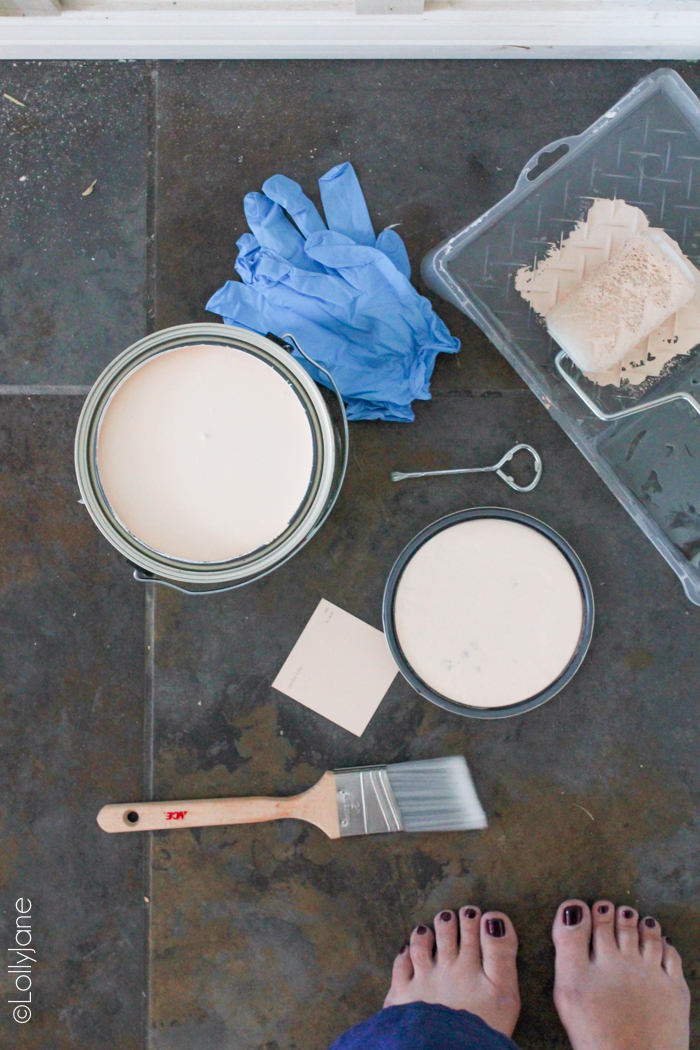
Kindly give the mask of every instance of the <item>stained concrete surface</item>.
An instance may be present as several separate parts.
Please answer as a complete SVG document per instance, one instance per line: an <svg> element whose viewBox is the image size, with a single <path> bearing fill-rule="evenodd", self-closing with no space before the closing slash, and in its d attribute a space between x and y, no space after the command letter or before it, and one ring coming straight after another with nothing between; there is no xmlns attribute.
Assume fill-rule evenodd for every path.
<svg viewBox="0 0 700 1050"><path fill-rule="evenodd" d="M700 610L688 604L674 575L514 373L466 317L432 297L464 350L437 363L433 401L419 406L415 425L355 424L347 485L327 526L299 556L268 579L236 594L197 600L157 591L154 664L156 798L294 791L309 786L328 767L464 752L490 819L488 831L467 835L397 836L332 843L298 823L156 834L152 841L150 985L141 969L144 905L139 865L140 836L102 837L92 823L99 804L141 797L143 594L75 502L69 450L79 400L0 398L11 453L2 453L5 586L0 590L7 787L3 792L2 931L28 880L37 886L45 954L35 1022L20 1029L3 1014L0 1029L8 1045L130 1048L141 1045L141 1005L150 986L150 1046L155 1050L319 1050L382 1003L392 956L412 925L468 900L509 910L520 930L524 1012L516 1036L523 1048L568 1045L551 1006L551 950L547 928L557 901L574 891L589 899L603 893L657 914L684 955L695 998L698 990L697 643ZM548 141L583 129L657 63L232 62L228 63L4 63L2 88L21 100L44 99L32 123L14 106L2 193L14 245L3 270L1 383L88 383L112 355L150 327L207 319L206 298L234 272L235 238L245 231L241 197L277 170L296 178L316 198L316 179L334 163L353 160L377 227L400 221L416 275L423 252L508 192L524 162ZM490 503L518 507L544 518L571 541L590 571L599 612L592 649L577 678L558 698L520 719L483 723L445 714L397 680L360 741L272 690L269 685L321 596L380 627L381 590L394 557L418 528L457 507ZM529 440L544 454L545 476L536 492L517 497L493 477L391 485L389 469L490 462L517 440ZM52 159L63 195L28 204L19 194L24 158ZM104 253L98 278L89 269L87 248L99 240ZM99 176L93 195L73 199L73 186ZM696 91L700 76L688 65L677 68ZM37 241L51 264L38 266ZM39 813L49 799L55 822Z"/></svg>
<svg viewBox="0 0 700 1050"><path fill-rule="evenodd" d="M7 1001L27 998L12 994L11 977L3 972L0 1045L9 1048L109 1048L129 1050L142 1046L145 931L142 844L139 838L104 836L94 818L106 798L137 797L142 790L143 680L143 595L133 589L118 557L96 532L79 500L72 464L72 443L81 397L0 397L0 624L2 731L0 738L0 942L5 963L14 944L15 900L30 900L34 957L31 1020L18 1025Z"/></svg>
<svg viewBox="0 0 700 1050"><path fill-rule="evenodd" d="M146 325L147 215L150 68L147 63L41 62L0 62L0 135L2 139L0 205L3 221L0 243L0 330L0 384L84 385L92 383L104 366L126 346L144 334Z"/></svg>
<svg viewBox="0 0 700 1050"><path fill-rule="evenodd" d="M36 955L31 1020L21 1025L12 1020L10 975L3 975L0 1044L4 1047L134 1050L144 1043L146 905L143 899L143 841L103 835L94 820L105 800L139 797L143 791L144 667L144 595L131 582L122 562L94 528L79 500L73 467L73 437L82 399L65 391L91 382L117 352L147 331L150 68L148 64L5 62L0 63L0 540L0 687L2 722L0 741L0 942L4 960L13 943L16 899L30 899ZM8 396L7 385L27 388L27 397ZM39 396L48 386L57 396Z"/></svg>
<svg viewBox="0 0 700 1050"><path fill-rule="evenodd" d="M309 787L328 768L465 753L491 823L487 832L327 841L319 830L299 824L166 833L154 842L152 993L153 1048L324 1048L341 1030L381 1007L393 956L414 924L467 902L507 909L520 933L524 1010L515 1038L525 1048L568 1045L551 1005L552 953L548 928L558 901L567 895L606 896L657 915L683 952L696 993L700 917L698 910L697 632L700 612L685 601L677 581L629 518L529 393L512 391L499 396L442 396L420 409L414 426L356 424L348 479L337 508L321 534L287 567L244 592L200 601L158 594L156 646L157 798L293 792ZM542 518L568 538L589 569L598 605L597 629L589 656L572 684L553 701L522 718L490 723L463 719L429 705L398 679L360 741L277 693L270 684L319 599L324 597L380 628L381 590L394 558L415 532L447 511L476 504L513 506ZM543 453L544 480L534 493L516 497L498 479L432 480L395 487L387 476L392 467L491 460L517 440L529 440Z"/></svg>
<svg viewBox="0 0 700 1050"><path fill-rule="evenodd" d="M155 797L290 793L309 787L327 768L465 753L491 822L485 833L388 837L330 843L318 830L296 823L158 834L153 865L151 1044L154 1050L324 1050L341 1031L381 1006L393 956L413 925L468 901L509 910L520 932L524 1010L515 1036L524 1048L568 1045L551 1003L552 955L549 927L556 905L565 895L608 896L658 915L684 954L695 993L699 980L697 691L699 610L686 601L677 580L587 464L477 329L448 305L432 299L464 349L437 362L433 402L418 406L414 425L354 424L348 480L329 523L303 552L272 577L232 595L193 600L158 591L156 604L155 681ZM423 252L507 193L527 158L549 141L582 130L653 67L642 63L167 63L159 66L156 326L207 318L202 306L217 286L234 276L235 240L245 229L241 198L278 170L296 179L317 200L316 179L336 162L353 160L377 227L399 222L416 272ZM321 596L379 627L383 583L399 550L420 528L452 509L478 504L512 506L533 513L557 528L579 552L591 575L599 613L591 652L574 682L549 705L518 719L484 723L447 714L419 698L398 679L360 741L276 692L270 684ZM494 478L390 483L389 470L492 462L516 441L530 441L544 455L545 477L537 491L519 497ZM700 87L694 67L683 68L690 86Z"/></svg>

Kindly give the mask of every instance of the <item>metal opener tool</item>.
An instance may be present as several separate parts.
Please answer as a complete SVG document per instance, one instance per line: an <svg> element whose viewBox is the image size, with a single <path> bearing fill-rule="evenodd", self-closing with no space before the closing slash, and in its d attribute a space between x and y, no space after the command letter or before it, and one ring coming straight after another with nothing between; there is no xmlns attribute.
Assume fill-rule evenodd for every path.
<svg viewBox="0 0 700 1050"><path fill-rule="evenodd" d="M496 464L482 467L466 468L405 473L395 471L391 473L391 480L395 482L407 479L436 476L494 472L515 491L522 492L532 491L538 484L542 475L543 468L542 459L536 450L531 445L519 443L512 447ZM513 459L514 455L521 450L528 452L532 455L534 462L535 477L527 486L518 485L511 475L507 474L502 468Z"/></svg>

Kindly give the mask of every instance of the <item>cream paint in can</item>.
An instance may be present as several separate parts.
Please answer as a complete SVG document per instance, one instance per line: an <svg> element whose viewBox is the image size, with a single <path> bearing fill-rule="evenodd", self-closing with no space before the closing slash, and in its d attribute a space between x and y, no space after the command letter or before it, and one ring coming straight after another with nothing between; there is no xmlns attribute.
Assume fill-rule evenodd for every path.
<svg viewBox="0 0 700 1050"><path fill-rule="evenodd" d="M526 515L500 508L478 508L448 516L428 527L408 545L395 564L385 589L384 622L388 643L403 675L422 695L453 712L478 717L501 717L529 710L553 696L572 678L586 654L593 628L593 594L584 568L570 546L548 526Z"/></svg>
<svg viewBox="0 0 700 1050"><path fill-rule="evenodd" d="M97 469L104 493L117 518L131 534L162 555L188 562L222 562L251 553L276 539L286 528L303 501L311 479L314 450L309 418L293 388L269 365L241 349L201 343L165 351L137 367L119 384L102 414L97 439Z"/></svg>
<svg viewBox="0 0 700 1050"><path fill-rule="evenodd" d="M93 386L83 406L76 433L75 468L83 502L100 532L138 570L134 576L171 584L197 584L189 593L208 593L211 586L225 584L224 590L243 585L272 572L301 549L322 525L334 505L344 478L348 452L348 429L342 400L331 376L325 376L335 396L328 400L285 343L236 326L192 323L157 332L132 345L109 364ZM179 349L209 356L216 374L216 356L231 354L231 361L248 357L247 370L259 395L272 392L271 402L257 417L242 403L237 425L217 424L215 451L203 456L192 439L211 441L201 435L214 433L206 416L206 399L199 390L199 412L190 413L178 435L176 414L166 414L159 440L177 438L191 492L201 488L212 501L212 490L228 481L228 494L213 494L216 527L192 540L192 509L176 490L173 512L191 518L168 532L162 513L158 523L137 517L134 496L173 495L179 471L168 469L168 478L157 477L168 442L146 463L136 462L156 416L163 425L162 409L153 410L153 399L158 400L158 382L149 391L148 377L157 377L161 361L176 361ZM226 527L234 500L247 501L247 527ZM209 387L220 417L226 411L226 393ZM237 474L227 462L227 448L242 457ZM125 455L119 460L119 430L135 430L125 437ZM181 405L187 396L187 382L175 384ZM122 399L133 379L139 397ZM138 484L129 486L129 463L134 464ZM139 422L139 408L154 419ZM202 522L201 504L193 518ZM200 456L202 477L196 476Z"/></svg>

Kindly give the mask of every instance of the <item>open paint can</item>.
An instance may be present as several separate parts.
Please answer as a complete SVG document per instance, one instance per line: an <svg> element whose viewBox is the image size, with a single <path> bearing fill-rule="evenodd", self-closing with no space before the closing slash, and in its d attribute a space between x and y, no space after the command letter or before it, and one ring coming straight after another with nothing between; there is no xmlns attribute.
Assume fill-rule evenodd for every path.
<svg viewBox="0 0 700 1050"><path fill-rule="evenodd" d="M582 664L592 638L595 602L586 569L570 545L549 526L528 515L508 509L484 507L455 512L429 525L406 546L391 570L384 592L383 625L390 650L404 678L424 697L452 713L479 718L502 718L530 711L551 698L569 682Z"/></svg>
<svg viewBox="0 0 700 1050"><path fill-rule="evenodd" d="M222 324L188 324L160 331L135 343L110 363L92 387L79 418L75 446L76 473L83 501L100 532L135 567L135 578L153 580L196 594L231 589L267 575L297 553L319 529L332 509L344 479L348 448L347 422L342 400L331 376L320 368L333 394L323 391L291 353L289 342Z"/></svg>

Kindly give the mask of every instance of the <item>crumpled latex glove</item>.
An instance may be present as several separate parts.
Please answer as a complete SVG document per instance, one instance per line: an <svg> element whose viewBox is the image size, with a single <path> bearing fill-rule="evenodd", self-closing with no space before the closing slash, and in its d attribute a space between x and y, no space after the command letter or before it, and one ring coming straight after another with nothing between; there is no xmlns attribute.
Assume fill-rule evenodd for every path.
<svg viewBox="0 0 700 1050"><path fill-rule="evenodd" d="M350 420L375 419L408 422L414 420L411 401L430 399L429 385L436 357L441 352L456 352L461 345L410 283L410 265L404 243L392 228L375 235L362 191L351 163L336 166L318 181L327 225L297 183L280 174L265 181L262 193L248 193L243 206L251 232L238 239L239 254L235 266L242 282L229 281L210 298L206 309L222 316L227 324L239 325L263 334L291 332L307 355L325 367L339 386ZM298 358L318 382L329 385L322 373Z"/></svg>

